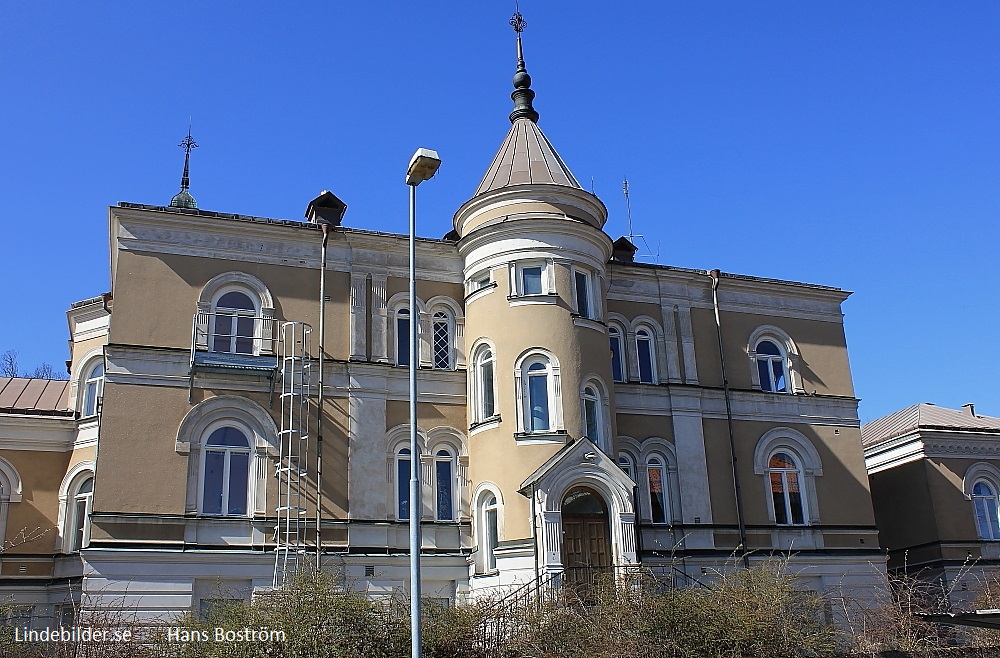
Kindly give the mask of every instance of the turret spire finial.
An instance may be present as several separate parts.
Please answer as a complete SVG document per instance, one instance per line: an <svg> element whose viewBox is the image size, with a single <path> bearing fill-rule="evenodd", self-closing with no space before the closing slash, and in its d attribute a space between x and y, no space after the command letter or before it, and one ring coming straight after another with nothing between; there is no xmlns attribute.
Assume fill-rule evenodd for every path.
<svg viewBox="0 0 1000 658"><path fill-rule="evenodd" d="M173 197L170 203L170 207L176 207L196 209L197 203L193 196L188 192L190 184L189 175L189 170L190 154L193 149L199 146L193 139L191 133L191 123L189 120L189 129L186 136L179 145L179 146L185 150L185 158L183 171L181 181L181 188L179 193Z"/></svg>
<svg viewBox="0 0 1000 658"><path fill-rule="evenodd" d="M515 1L515 12L509 22L517 36L517 68L513 80L514 90L511 95L515 105L514 110L509 116L512 123L521 118L526 118L536 123L540 115L533 109L532 102L536 93L530 89L531 79L527 72L523 54L521 35L527 24L520 12Z"/></svg>

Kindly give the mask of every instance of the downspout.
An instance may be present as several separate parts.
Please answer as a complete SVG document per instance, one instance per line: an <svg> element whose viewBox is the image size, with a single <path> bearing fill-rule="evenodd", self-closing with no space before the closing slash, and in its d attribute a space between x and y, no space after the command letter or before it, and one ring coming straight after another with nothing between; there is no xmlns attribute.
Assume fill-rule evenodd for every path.
<svg viewBox="0 0 1000 658"><path fill-rule="evenodd" d="M327 262L327 246L330 228L330 224L322 221L321 226L323 233L321 256L318 330L319 334L318 347L318 365L319 369L316 432L317 459L316 474L316 568L318 572L321 567L322 545L322 531L321 527L323 495L322 486L322 458L323 438L322 434L324 399L324 363L325 341L325 305L326 301L325 288L325 274Z"/></svg>
<svg viewBox="0 0 1000 658"><path fill-rule="evenodd" d="M716 269L707 273L712 280L713 303L723 381L724 394L726 407L729 441L731 456L735 500L742 553L742 560L745 568L749 568L749 560L746 527L738 467L738 461L734 431L731 398L724 353L724 348L718 297L718 288L720 281L720 270Z"/></svg>

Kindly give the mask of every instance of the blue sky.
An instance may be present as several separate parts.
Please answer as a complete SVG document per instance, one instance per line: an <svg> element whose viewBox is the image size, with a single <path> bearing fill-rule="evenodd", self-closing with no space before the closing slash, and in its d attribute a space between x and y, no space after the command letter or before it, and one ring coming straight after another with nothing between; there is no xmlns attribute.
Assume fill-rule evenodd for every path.
<svg viewBox="0 0 1000 658"><path fill-rule="evenodd" d="M543 129L581 182L595 190L609 208L611 237L627 233L621 180L629 178L634 225L659 252L658 263L835 285L856 292L844 305L850 353L863 422L919 401L954 407L974 401L980 413L1000 415L993 374L1000 363L997 280L1000 71L1000 3L980 1L781 2L711 1L610 3L524 0L525 53ZM470 196L507 131L514 57L510 2L247 2L3 3L0 7L0 122L5 128L0 187L6 321L0 327L0 350L17 349L24 368L67 359L65 310L70 303L108 290L107 206L123 201L165 205L177 190L183 156L177 145L193 119L192 192L203 209L297 220L318 191L329 187L349 204L346 225L405 233L408 194L401 178L415 147L436 148L445 162L437 178L420 189L420 234L439 238L449 230L453 211Z"/></svg>

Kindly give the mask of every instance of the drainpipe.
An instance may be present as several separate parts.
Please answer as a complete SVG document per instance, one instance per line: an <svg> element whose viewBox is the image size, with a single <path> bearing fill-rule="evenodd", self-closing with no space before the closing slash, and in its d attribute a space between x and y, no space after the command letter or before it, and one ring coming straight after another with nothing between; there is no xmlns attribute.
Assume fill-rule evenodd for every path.
<svg viewBox="0 0 1000 658"><path fill-rule="evenodd" d="M729 441L731 454L734 491L743 562L744 568L749 568L749 559L745 519L741 490L731 404L731 397L725 361L718 295L718 288L720 281L720 270L716 269L707 273L712 280L713 303L723 381L724 394L726 407Z"/></svg>
<svg viewBox="0 0 1000 658"><path fill-rule="evenodd" d="M318 572L321 567L322 545L322 532L321 528L323 495L322 488L322 458L323 438L322 434L324 398L324 362L325 340L325 305L326 301L325 288L325 274L327 263L327 244L331 225L324 221L321 225L323 233L321 252L319 313L318 329L319 333L318 350L318 365L319 369L318 384L317 419L316 425L317 447L316 484L317 489L316 510L316 568Z"/></svg>

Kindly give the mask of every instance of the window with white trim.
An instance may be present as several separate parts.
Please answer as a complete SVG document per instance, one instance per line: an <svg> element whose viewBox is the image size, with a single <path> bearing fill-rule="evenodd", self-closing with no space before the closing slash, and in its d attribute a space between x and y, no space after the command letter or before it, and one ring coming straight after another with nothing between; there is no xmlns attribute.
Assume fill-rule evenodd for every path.
<svg viewBox="0 0 1000 658"><path fill-rule="evenodd" d="M789 392L786 363L786 356L784 351L777 342L769 339L764 339L759 341L755 347L755 358L760 387L761 391L776 392Z"/></svg>
<svg viewBox="0 0 1000 658"><path fill-rule="evenodd" d="M411 316L410 309L406 307L401 307L396 310L395 318L396 338L396 365L403 366L408 366L410 363L410 328Z"/></svg>
<svg viewBox="0 0 1000 658"><path fill-rule="evenodd" d="M1000 518L998 518L998 496L994 486L985 480L980 479L974 483L971 494L979 537L984 540L991 541L1000 541Z"/></svg>
<svg viewBox="0 0 1000 658"><path fill-rule="evenodd" d="M434 462L435 474L434 492L435 496L435 518L439 521L455 521L455 478L456 468L454 455L448 450L440 449L435 454Z"/></svg>
<svg viewBox="0 0 1000 658"><path fill-rule="evenodd" d="M526 297L548 295L555 293L552 270L552 262L544 260L515 261L512 268L513 272L512 289L511 296L516 297Z"/></svg>
<svg viewBox="0 0 1000 658"><path fill-rule="evenodd" d="M442 310L434 311L432 326L432 334L433 368L448 370L452 368L453 322L450 314Z"/></svg>
<svg viewBox="0 0 1000 658"><path fill-rule="evenodd" d="M231 426L224 426L216 429L209 435L204 447L201 486L201 513L211 515L234 516L248 516L248 506L250 475L250 443L246 435L241 430Z"/></svg>
<svg viewBox="0 0 1000 658"><path fill-rule="evenodd" d="M622 471L631 479L635 482L635 469L634 462L631 457L626 453L619 453L618 464Z"/></svg>
<svg viewBox="0 0 1000 658"><path fill-rule="evenodd" d="M402 448L397 452L396 459L396 511L397 519L401 520L405 520L409 519L410 511L410 498L409 483L411 475L411 452L409 448Z"/></svg>
<svg viewBox="0 0 1000 658"><path fill-rule="evenodd" d="M802 489L803 479L803 474L794 456L785 450L780 450L771 454L768 460L767 476L771 495L771 500L776 525L807 525L808 516Z"/></svg>
<svg viewBox="0 0 1000 658"><path fill-rule="evenodd" d="M600 316L597 311L597 301L596 296L593 291L593 276L589 271L574 268L574 294L577 314L581 317L588 319L596 319Z"/></svg>
<svg viewBox="0 0 1000 658"><path fill-rule="evenodd" d="M490 286L491 282L491 271L487 269L476 273L471 276L468 282L467 289L467 295L472 293Z"/></svg>
<svg viewBox="0 0 1000 658"><path fill-rule="evenodd" d="M496 416L495 377L495 357L492 347L486 343L477 347L473 356L473 376L472 380L473 418L473 422L483 422Z"/></svg>
<svg viewBox="0 0 1000 658"><path fill-rule="evenodd" d="M80 409L81 417L90 417L96 415L100 406L100 401L103 395L104 379L104 363L103 358L97 360L87 371L82 384L83 392L82 403Z"/></svg>
<svg viewBox="0 0 1000 658"><path fill-rule="evenodd" d="M550 382L551 378L548 362L541 358L537 358L526 365L524 376L526 382L524 394L525 414L526 421L525 430L529 432L548 431L552 427L550 407Z"/></svg>
<svg viewBox="0 0 1000 658"><path fill-rule="evenodd" d="M486 572L491 572L497 570L496 551L499 544L499 505L495 494L487 491L483 498L480 513L480 549L483 553L483 564Z"/></svg>
<svg viewBox="0 0 1000 658"><path fill-rule="evenodd" d="M75 489L72 502L67 510L68 514L66 539L70 542L67 552L77 552L83 548L89 543L90 529L90 515L92 508L94 476L87 476Z"/></svg>
<svg viewBox="0 0 1000 658"><path fill-rule="evenodd" d="M653 340L654 333L649 328L639 328L636 332L636 341L638 360L639 379L640 383L650 384L655 383L656 379L655 358L655 350Z"/></svg>
<svg viewBox="0 0 1000 658"><path fill-rule="evenodd" d="M668 495L668 485L667 472L663 459L654 455L647 458L646 465L647 489L650 518L653 523L668 523L670 519L670 503Z"/></svg>
<svg viewBox="0 0 1000 658"><path fill-rule="evenodd" d="M602 449L606 448L607 426L604 410L605 400L601 390L596 383L590 382L583 388L581 399L582 415L584 435Z"/></svg>
<svg viewBox="0 0 1000 658"><path fill-rule="evenodd" d="M624 354L623 345L623 334L621 330L618 326L611 324L608 329L611 355L612 376L614 381L620 383L626 381Z"/></svg>
<svg viewBox="0 0 1000 658"><path fill-rule="evenodd" d="M257 306L248 294L235 290L231 290L221 295L215 302L213 320L211 324L210 351L239 354L255 354L255 329Z"/></svg>

